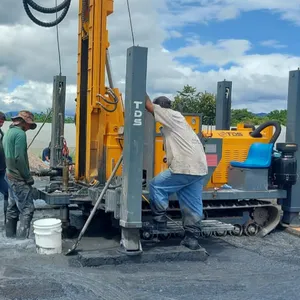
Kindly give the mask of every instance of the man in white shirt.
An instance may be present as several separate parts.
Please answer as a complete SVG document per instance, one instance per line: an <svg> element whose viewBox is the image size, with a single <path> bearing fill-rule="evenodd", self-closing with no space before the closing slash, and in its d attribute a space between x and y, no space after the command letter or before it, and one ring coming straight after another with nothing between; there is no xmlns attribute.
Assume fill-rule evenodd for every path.
<svg viewBox="0 0 300 300"><path fill-rule="evenodd" d="M201 249L198 239L203 213L202 197L203 181L208 172L206 157L202 143L196 134L180 112L175 111L171 109L171 100L163 96L156 98L152 103L148 96L146 98L146 109L153 114L156 121L162 124L161 132L164 138L164 143L167 160L168 169L151 180L149 187L150 201L154 224L160 229L166 228L167 223L166 210L168 207L168 201L171 194L176 193L178 198L182 214L183 225L185 232L185 237L181 244L193 250Z"/></svg>

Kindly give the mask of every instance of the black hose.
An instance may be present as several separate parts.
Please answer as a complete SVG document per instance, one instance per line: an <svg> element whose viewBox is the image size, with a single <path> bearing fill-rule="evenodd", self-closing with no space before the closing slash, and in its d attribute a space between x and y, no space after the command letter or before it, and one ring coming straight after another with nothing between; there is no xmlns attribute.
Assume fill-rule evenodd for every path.
<svg viewBox="0 0 300 300"><path fill-rule="evenodd" d="M70 7L71 1L72 0L64 0L61 4L51 8L46 8L41 6L37 4L32 0L23 0L23 5L26 13L31 20L36 24L43 27L53 27L59 24L65 17ZM54 21L50 22L43 22L37 19L31 12L29 7L37 11L45 14L49 14L56 13L62 11L61 15Z"/></svg>
<svg viewBox="0 0 300 300"><path fill-rule="evenodd" d="M258 127L252 132L251 131L250 136L254 138L258 138L262 136L261 133L261 131L270 126L274 126L275 128L275 132L269 142L271 144L275 144L281 132L281 126L279 122L275 121L268 121L262 124Z"/></svg>

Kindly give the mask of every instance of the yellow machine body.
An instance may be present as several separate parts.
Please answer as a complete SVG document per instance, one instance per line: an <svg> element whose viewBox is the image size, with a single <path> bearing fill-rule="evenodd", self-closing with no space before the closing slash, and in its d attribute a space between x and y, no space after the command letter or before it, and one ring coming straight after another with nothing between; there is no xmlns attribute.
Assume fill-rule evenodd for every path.
<svg viewBox="0 0 300 300"><path fill-rule="evenodd" d="M244 161L247 157L249 149L252 144L257 142L262 143L268 143L273 135L273 127L267 128L262 132L262 137L258 138L254 138L249 135L250 129L246 128L241 130L232 131L228 131L218 130L212 131L210 137L215 138L219 138L223 140L222 151L222 157L218 165L208 183L206 188L220 187L228 182L228 168L231 161Z"/></svg>
<svg viewBox="0 0 300 300"><path fill-rule="evenodd" d="M76 129L76 156L75 160L76 164L75 175L76 180L88 183L92 183L100 177L104 180L109 176L122 151L118 137L119 128L124 126L124 111L122 98L118 89L113 88L114 93L119 100L115 110L112 112L106 111L103 106L110 110L115 106L104 101L102 97L105 97L108 101L112 101L111 97L107 92L105 81L107 58L106 52L109 47L107 24L107 17L113 13L113 0L99 1L95 0L79 1L78 60L76 112ZM120 175L121 170L119 170L117 175ZM80 115L85 113L85 117ZM82 125L84 118L86 121ZM83 144L85 149L81 148Z"/></svg>

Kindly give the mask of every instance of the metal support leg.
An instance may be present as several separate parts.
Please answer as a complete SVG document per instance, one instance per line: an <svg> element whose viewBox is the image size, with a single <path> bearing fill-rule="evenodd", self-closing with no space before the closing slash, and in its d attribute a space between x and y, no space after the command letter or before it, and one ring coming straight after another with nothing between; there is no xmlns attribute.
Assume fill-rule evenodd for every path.
<svg viewBox="0 0 300 300"><path fill-rule="evenodd" d="M133 46L127 50L126 82L125 101L125 115L124 144L123 153L124 157L123 174L123 187L121 199L120 220L120 225L122 228L122 236L121 245L127 253L138 253L142 250L139 235L139 229L142 225L142 209L141 205L142 201L142 183L143 161L144 137L144 121L145 107L146 87L147 59L148 49L143 47Z"/></svg>
<svg viewBox="0 0 300 300"><path fill-rule="evenodd" d="M232 83L231 81L227 81L223 80L225 81L219 82L217 84L217 89L216 110L216 130L230 130L231 118L231 99Z"/></svg>
<svg viewBox="0 0 300 300"><path fill-rule="evenodd" d="M60 209L60 218L62 221L63 227L68 227L70 222L69 208L66 204L65 206L61 206Z"/></svg>
<svg viewBox="0 0 300 300"><path fill-rule="evenodd" d="M65 110L66 85L66 76L61 76L57 75L59 76L54 76L53 85L53 91L52 114L52 122L51 145L50 150L51 155L50 158L50 167L55 169L59 165L61 164L62 160L63 137L64 135Z"/></svg>
<svg viewBox="0 0 300 300"><path fill-rule="evenodd" d="M300 113L300 69L295 71L290 71L289 74L288 99L287 115L286 138L286 143L295 143L300 145L300 121L299 117ZM283 204L282 208L284 212L282 222L293 226L300 225L299 217L300 207L300 181L298 180L296 184L288 191L287 199L283 200ZM300 151L296 151L295 155L298 163L297 174L299 174L300 168Z"/></svg>

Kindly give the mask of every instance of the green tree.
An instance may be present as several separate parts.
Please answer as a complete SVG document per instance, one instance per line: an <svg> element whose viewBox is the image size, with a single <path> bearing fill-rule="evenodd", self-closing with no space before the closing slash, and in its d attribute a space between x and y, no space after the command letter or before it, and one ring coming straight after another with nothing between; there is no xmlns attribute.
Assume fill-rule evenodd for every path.
<svg viewBox="0 0 300 300"><path fill-rule="evenodd" d="M181 91L178 91L172 104L172 108L179 111L183 113L200 113L203 115L202 120L203 124L215 124L216 110L216 99L215 95L210 93L204 92L198 92L196 88L189 85L185 85ZM264 116L259 116L245 109L231 109L231 126L235 126L239 123L242 123L250 125L258 125L263 123L269 120L274 120L279 122L283 125L286 125L287 114L287 110L275 110Z"/></svg>
<svg viewBox="0 0 300 300"><path fill-rule="evenodd" d="M215 95L210 93L204 92L197 92L196 88L189 85L185 85L182 91L178 91L176 95L172 104L172 108L179 111L183 113L201 113L203 116L202 120L203 124L212 124L215 122L216 108L216 102Z"/></svg>
<svg viewBox="0 0 300 300"><path fill-rule="evenodd" d="M247 121L249 123L253 123L251 122L255 121L256 117L253 113L248 111L248 109L232 109L231 112L231 124L232 126L236 126L239 122L240 123Z"/></svg>
<svg viewBox="0 0 300 300"><path fill-rule="evenodd" d="M287 117L287 110L273 110L275 111L271 111L267 116L269 120L274 120L279 121L282 125L286 125Z"/></svg>
<svg viewBox="0 0 300 300"><path fill-rule="evenodd" d="M44 112L34 113L34 118L36 123L43 123L45 120L47 116L49 116L48 117L45 123L52 123L52 113L50 113L51 108L49 108ZM74 118L70 117L65 117L65 123L74 123ZM11 117L9 116L7 116L7 120L10 121L11 121Z"/></svg>

